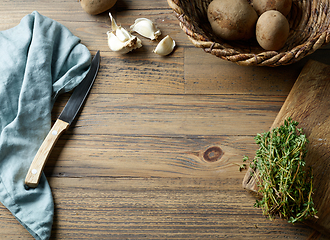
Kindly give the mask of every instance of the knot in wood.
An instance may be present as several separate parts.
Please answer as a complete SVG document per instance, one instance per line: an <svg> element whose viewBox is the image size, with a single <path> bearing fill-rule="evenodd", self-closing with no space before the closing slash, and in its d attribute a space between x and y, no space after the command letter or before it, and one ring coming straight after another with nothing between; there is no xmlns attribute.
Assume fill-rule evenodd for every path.
<svg viewBox="0 0 330 240"><path fill-rule="evenodd" d="M216 146L211 146L213 147L210 147L205 151L203 155L203 159L208 162L214 162L220 160L224 153L220 147Z"/></svg>

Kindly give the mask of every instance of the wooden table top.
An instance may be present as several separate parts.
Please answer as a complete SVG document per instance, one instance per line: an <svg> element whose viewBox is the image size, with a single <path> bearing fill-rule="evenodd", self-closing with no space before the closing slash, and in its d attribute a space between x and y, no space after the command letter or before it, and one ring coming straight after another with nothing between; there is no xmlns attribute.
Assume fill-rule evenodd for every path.
<svg viewBox="0 0 330 240"><path fill-rule="evenodd" d="M194 47L180 28L177 19L165 0L119 0L111 12L119 24L127 29L139 16L151 19L162 32L162 37L169 35L178 43L174 53L167 57L161 57L152 52L157 43L141 37L143 48L122 56L109 50L106 32L111 29L107 12L96 16L85 13L77 0L9 0L0 2L0 31L16 26L23 17L34 10L63 24L85 44L94 56L98 49L101 53L101 64L99 74L78 120L60 139L53 151L45 169L54 196L55 214L51 239L242 239L327 239L303 224L292 225L282 220L271 221L264 217L261 210L254 207L255 197L241 187L245 171L238 171L244 155L253 157L257 148L253 136L269 129L299 74L309 58L330 64L327 48L320 50L293 65L274 68L258 67L244 67L222 60ZM4 206L0 205L0 227L1 239L33 239L30 235L18 222ZM63 94L56 103L53 112L53 121L58 117L70 94Z"/></svg>

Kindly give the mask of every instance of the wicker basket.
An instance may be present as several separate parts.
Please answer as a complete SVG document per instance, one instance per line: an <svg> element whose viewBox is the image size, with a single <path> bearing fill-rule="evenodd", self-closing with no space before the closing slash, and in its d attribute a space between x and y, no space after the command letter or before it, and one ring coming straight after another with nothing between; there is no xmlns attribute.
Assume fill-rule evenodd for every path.
<svg viewBox="0 0 330 240"><path fill-rule="evenodd" d="M260 47L255 39L247 41L225 41L212 34L212 30L207 18L207 7L212 0L167 0L169 5L174 11L180 23L181 28L188 36L194 46L204 49L205 52L210 53L222 59L246 66L270 66L272 67L291 64L314 52L321 47L329 43L330 39L329 35L330 13L330 0L293 0L291 11L288 17L290 28L290 35L284 47L278 51L265 51Z"/></svg>

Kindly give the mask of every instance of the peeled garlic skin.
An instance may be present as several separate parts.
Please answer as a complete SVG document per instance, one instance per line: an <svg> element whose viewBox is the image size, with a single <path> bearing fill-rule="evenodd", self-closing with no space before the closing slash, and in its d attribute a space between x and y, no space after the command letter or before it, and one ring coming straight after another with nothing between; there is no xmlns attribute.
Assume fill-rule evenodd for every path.
<svg viewBox="0 0 330 240"><path fill-rule="evenodd" d="M152 40L156 40L161 33L162 32L158 29L157 28L152 21L146 18L139 18L135 20L135 22L131 27L130 25L131 31L136 32L141 35Z"/></svg>
<svg viewBox="0 0 330 240"><path fill-rule="evenodd" d="M175 41L168 35L161 40L153 51L155 53L162 56L165 56L171 53L173 50L175 46Z"/></svg>

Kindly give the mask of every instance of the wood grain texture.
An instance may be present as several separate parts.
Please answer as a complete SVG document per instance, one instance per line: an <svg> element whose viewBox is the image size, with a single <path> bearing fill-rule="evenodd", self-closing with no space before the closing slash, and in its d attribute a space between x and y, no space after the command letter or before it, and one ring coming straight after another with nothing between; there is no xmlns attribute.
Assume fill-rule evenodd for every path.
<svg viewBox="0 0 330 240"><path fill-rule="evenodd" d="M17 25L21 18L35 10L63 24L87 46L94 56L97 50L101 50L101 64L98 76L79 117L61 137L53 150L45 167L45 172L51 186L55 203L55 217L51 239L255 239L306 239L315 232L312 228L300 224L292 225L280 220L270 221L263 217L261 210L253 207L255 199L241 187L241 182L246 172L238 170L237 164L241 164L243 155L252 155L256 149L253 138L255 134L269 129L307 60L282 68L246 68L221 60L194 47L180 28L177 19L165 0L148 1L144 0L119 0L111 11L119 24L127 28L139 17L146 17L155 22L164 37L169 34L178 44L171 56L161 57L151 52L157 43L141 37L143 47L126 55L119 55L108 50L106 32L111 28L107 12L93 17L84 12L76 0L9 0L0 2L0 31ZM0 205L0 229L1 239L33 239L7 209ZM53 122L58 117L70 95L69 93L59 97L53 109ZM328 49L322 49L307 58L327 62Z"/></svg>
<svg viewBox="0 0 330 240"><path fill-rule="evenodd" d="M324 64L314 61L309 61L306 65L294 85L280 111L274 121L271 128L276 128L283 124L285 119L290 117L294 120L299 122L298 127L302 128L309 142L307 146L307 154L305 158L307 166L312 166L314 178L313 183L314 193L313 198L315 206L318 211L318 219L312 219L307 222L309 224L325 234L330 235L330 216L329 212L330 194L330 182L329 147L328 143L330 134L330 116L329 111L330 105L329 101L330 97L330 69L329 65ZM250 178L249 171L246 175L243 182L243 186L253 191L257 190L257 184L255 180Z"/></svg>
<svg viewBox="0 0 330 240"><path fill-rule="evenodd" d="M310 233L303 225L291 226L287 223L282 224L279 220L273 222L271 228L267 219L261 218L257 209L250 211L249 203L245 200L252 198L243 189L239 190L234 186L241 184L238 179L160 178L100 178L76 178L69 181L62 178L52 178L50 182L53 188L55 198L61 207L55 217L54 230L54 238L59 239L183 239L210 239L225 238L266 239L276 233L279 238L303 238ZM62 231L69 226L71 227L70 231ZM218 186L222 186L221 191Z"/></svg>

